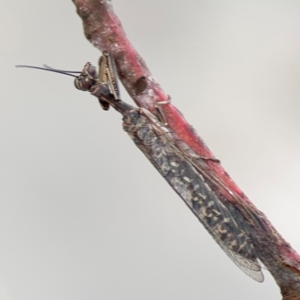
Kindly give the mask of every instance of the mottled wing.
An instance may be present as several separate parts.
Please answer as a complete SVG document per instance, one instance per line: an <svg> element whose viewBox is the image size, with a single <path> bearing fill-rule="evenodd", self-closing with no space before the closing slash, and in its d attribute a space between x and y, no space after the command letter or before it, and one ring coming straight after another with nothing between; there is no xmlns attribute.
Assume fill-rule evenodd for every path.
<svg viewBox="0 0 300 300"><path fill-rule="evenodd" d="M242 271L258 282L262 282L264 278L251 240L244 227L237 223L236 219L241 219L239 212L236 208L229 204L225 206L210 187L210 180L201 173L201 168L192 160L177 146L172 134L168 130L168 129L159 123L154 116L144 109L134 109L124 114L124 119L123 128L130 135L134 142L147 157L170 185L174 189L200 221L224 251Z"/></svg>

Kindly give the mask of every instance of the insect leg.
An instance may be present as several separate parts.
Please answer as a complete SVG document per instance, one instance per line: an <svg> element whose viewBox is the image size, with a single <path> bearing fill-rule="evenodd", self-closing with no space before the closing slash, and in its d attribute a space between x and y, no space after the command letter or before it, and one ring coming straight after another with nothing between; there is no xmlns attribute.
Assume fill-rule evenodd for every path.
<svg viewBox="0 0 300 300"><path fill-rule="evenodd" d="M162 105L165 105L171 103L171 98L172 97L168 96L168 100L164 101L160 101L155 103L156 115L158 119L163 125L167 125L167 123L165 115L161 108Z"/></svg>
<svg viewBox="0 0 300 300"><path fill-rule="evenodd" d="M119 91L117 83L116 72L113 60L108 52L104 51L102 55L99 60L99 73L98 82L92 89L92 94L98 97L100 104L104 110L109 110L109 102L113 100L117 100L119 97Z"/></svg>
<svg viewBox="0 0 300 300"><path fill-rule="evenodd" d="M111 56L108 52L104 51L103 54L103 55L106 59L106 64L107 80L111 92L114 96L115 99L119 99L120 95L118 85L117 78L116 74L117 74L115 65L114 61Z"/></svg>

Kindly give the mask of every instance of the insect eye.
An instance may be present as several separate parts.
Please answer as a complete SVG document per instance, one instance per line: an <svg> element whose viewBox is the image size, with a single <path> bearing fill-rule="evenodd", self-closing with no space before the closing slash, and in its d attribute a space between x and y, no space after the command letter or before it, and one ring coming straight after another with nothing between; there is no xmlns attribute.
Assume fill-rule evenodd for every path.
<svg viewBox="0 0 300 300"><path fill-rule="evenodd" d="M94 77L93 78L89 72L89 68L88 70L81 74L79 76L75 78L74 83L75 87L80 90L85 91L89 91L93 85L95 85L97 81ZM98 73L96 73L96 69L95 72L91 74L94 76ZM92 70L91 70L92 72L94 71ZM95 67L90 67L93 68Z"/></svg>
<svg viewBox="0 0 300 300"><path fill-rule="evenodd" d="M95 67L91 65L90 65L87 70L87 74L91 79L96 80L97 80L97 78L98 76L96 67Z"/></svg>

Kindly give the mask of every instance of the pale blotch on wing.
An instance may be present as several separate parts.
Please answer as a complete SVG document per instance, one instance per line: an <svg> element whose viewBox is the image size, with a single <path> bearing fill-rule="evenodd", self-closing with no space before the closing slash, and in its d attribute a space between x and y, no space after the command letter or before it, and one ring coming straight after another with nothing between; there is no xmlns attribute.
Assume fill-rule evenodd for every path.
<svg viewBox="0 0 300 300"><path fill-rule="evenodd" d="M220 216L222 214L220 212L214 209L212 210L214 211L216 215Z"/></svg>
<svg viewBox="0 0 300 300"><path fill-rule="evenodd" d="M214 201L209 201L207 205L209 207L214 206Z"/></svg>
<svg viewBox="0 0 300 300"><path fill-rule="evenodd" d="M193 194L191 190L186 188L187 187L184 187L181 192L180 195L185 198L187 202L191 205L192 204Z"/></svg>
<svg viewBox="0 0 300 300"><path fill-rule="evenodd" d="M212 191L209 185L204 181L204 184L206 188L210 191Z"/></svg>
<svg viewBox="0 0 300 300"><path fill-rule="evenodd" d="M174 161L173 160L170 164L171 164L171 166L176 167L180 166L178 165L180 164Z"/></svg>
<svg viewBox="0 0 300 300"><path fill-rule="evenodd" d="M192 182L192 181L193 180L188 177L184 176L183 179L189 183Z"/></svg>
<svg viewBox="0 0 300 300"><path fill-rule="evenodd" d="M202 199L206 200L207 196L199 192L197 193Z"/></svg>

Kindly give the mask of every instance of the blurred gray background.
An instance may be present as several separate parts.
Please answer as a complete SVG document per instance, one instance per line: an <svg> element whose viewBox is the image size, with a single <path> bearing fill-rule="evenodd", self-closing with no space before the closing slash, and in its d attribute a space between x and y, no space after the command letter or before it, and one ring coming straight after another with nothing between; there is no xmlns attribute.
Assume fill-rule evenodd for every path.
<svg viewBox="0 0 300 300"><path fill-rule="evenodd" d="M71 78L54 73L14 68L14 64L28 64L40 66L44 63L62 69L81 70L86 61L97 63L99 52L84 38L81 21L71 1L50 1L30 0L20 1L0 0L0 64L1 68L0 115L0 300L97 300L135 300L170 299L175 300L224 299L282 299L272 277L265 271L266 282L258 284L242 273L226 256L183 203L134 145L122 130L120 115L113 111L103 112L94 98L75 89ZM131 41L146 61L153 74L188 120L197 130L233 178L254 203L266 214L279 231L296 250L300 251L300 190L300 2L288 0L220 1L114 0L113 4ZM122 99L132 101L122 89Z"/></svg>

